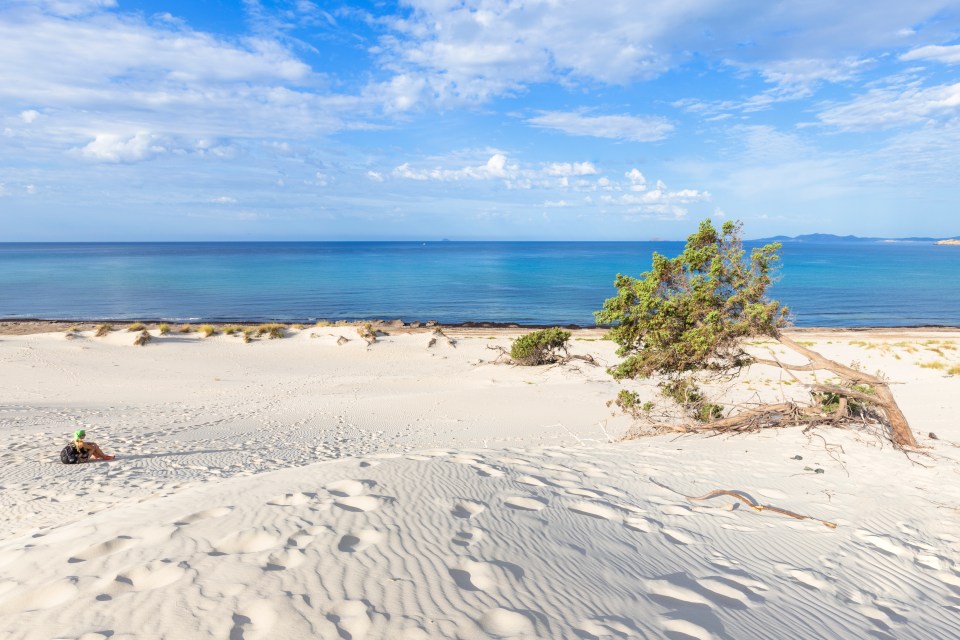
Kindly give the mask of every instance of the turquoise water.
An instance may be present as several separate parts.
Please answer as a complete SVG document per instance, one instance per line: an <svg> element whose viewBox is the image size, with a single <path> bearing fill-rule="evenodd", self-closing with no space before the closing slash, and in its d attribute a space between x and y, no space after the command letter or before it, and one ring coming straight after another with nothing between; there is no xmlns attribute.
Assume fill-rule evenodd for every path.
<svg viewBox="0 0 960 640"><path fill-rule="evenodd" d="M568 324L593 325L593 314L614 291L613 282L616 273L638 275L649 268L653 250L672 257L682 250L683 242L368 242L346 243L307 242L303 243L96 243L54 244L0 243L0 318L87 319L199 321L300 321L380 318L458 323L474 321L539 325ZM785 244L781 276L770 294L790 307L798 326L887 326L960 325L960 248L922 243L861 243L853 244Z"/></svg>

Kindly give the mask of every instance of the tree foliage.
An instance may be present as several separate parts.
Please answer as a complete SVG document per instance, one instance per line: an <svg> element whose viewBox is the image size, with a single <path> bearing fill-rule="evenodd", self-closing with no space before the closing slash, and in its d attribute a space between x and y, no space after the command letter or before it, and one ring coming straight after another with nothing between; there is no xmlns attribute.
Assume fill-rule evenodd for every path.
<svg viewBox="0 0 960 640"><path fill-rule="evenodd" d="M557 361L560 351L567 353L567 345L572 333L557 327L552 327L531 332L517 338L511 345L510 358L516 364L532 366L551 363Z"/></svg>
<svg viewBox="0 0 960 640"><path fill-rule="evenodd" d="M707 218L700 225L698 231L689 237L683 253L672 259L654 252L652 269L638 278L617 274L615 285L619 294L605 301L603 309L595 313L598 323L613 325L609 335L619 346L618 353L625 359L610 371L617 378L645 378L655 374L670 376L709 369L725 370L745 363L739 344L743 338L760 335L777 336L787 319L787 308L766 298L766 291L772 282L780 245L776 243L753 249L748 261L741 243L741 223L725 222L719 232Z"/></svg>
<svg viewBox="0 0 960 640"><path fill-rule="evenodd" d="M748 255L742 245L742 224L726 221L718 231L708 219L700 223L698 231L689 237L683 253L673 259L654 253L652 269L635 278L618 274L615 281L617 295L606 300L596 315L598 323L612 325L608 336L619 345L618 354L624 359L608 371L617 379L659 377L661 393L681 407L687 417L711 429L741 430L790 424L840 424L875 407L890 429L890 438L897 447L916 447L916 441L885 380L828 359L780 333L788 320L788 309L767 296L779 259L779 242L755 248ZM724 419L722 407L708 400L697 385L697 374L728 374L750 364L764 364L790 372L828 370L840 379L839 385L808 384L815 402L804 407L790 402L755 407ZM748 354L742 347L744 339L759 336L771 337L809 360L804 364L791 364ZM648 407L638 410L638 397L621 394L616 403L635 416L649 413Z"/></svg>

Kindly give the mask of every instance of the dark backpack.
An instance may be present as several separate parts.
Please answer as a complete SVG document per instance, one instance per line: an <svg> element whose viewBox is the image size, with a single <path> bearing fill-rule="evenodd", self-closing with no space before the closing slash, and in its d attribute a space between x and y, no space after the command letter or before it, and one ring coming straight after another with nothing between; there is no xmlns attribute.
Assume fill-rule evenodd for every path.
<svg viewBox="0 0 960 640"><path fill-rule="evenodd" d="M69 444L61 451L60 456L61 462L64 464L76 464L80 462L82 458L80 453L74 444Z"/></svg>

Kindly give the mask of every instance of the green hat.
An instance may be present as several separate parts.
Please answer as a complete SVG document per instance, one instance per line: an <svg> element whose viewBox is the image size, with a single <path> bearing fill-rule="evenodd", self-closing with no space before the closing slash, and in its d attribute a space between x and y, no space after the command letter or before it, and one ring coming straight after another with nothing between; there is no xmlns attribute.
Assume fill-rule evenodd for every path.
<svg viewBox="0 0 960 640"><path fill-rule="evenodd" d="M84 437L85 437L85 430L81 429L74 432L74 439L78 439Z"/></svg>

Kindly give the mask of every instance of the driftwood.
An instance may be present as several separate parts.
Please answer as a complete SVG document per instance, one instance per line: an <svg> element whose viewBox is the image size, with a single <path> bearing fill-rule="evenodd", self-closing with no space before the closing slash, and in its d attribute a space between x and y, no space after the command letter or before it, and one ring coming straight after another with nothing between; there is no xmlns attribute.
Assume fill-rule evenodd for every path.
<svg viewBox="0 0 960 640"><path fill-rule="evenodd" d="M889 430L889 439L899 449L916 447L917 443L906 419L894 398L887 381L877 376L865 373L831 360L783 335L775 337L783 345L806 357L808 362L804 364L785 363L773 356L769 359L742 353L748 364L762 364L782 369L797 382L801 382L793 372L829 371L841 379L841 384L813 384L805 385L816 398L828 394L836 395L838 407L829 413L817 404L804 405L791 402L785 402L752 406L734 415L704 422L681 424L654 424L656 428L682 432L708 431L725 432L742 432L775 427L829 425L839 426L855 421L849 411L851 400L876 410L879 419ZM854 385L867 385L873 393L857 390Z"/></svg>
<svg viewBox="0 0 960 640"><path fill-rule="evenodd" d="M456 341L445 334L440 327L436 327L433 332L427 346L431 348L437 344L441 338L447 345L456 348Z"/></svg>
<svg viewBox="0 0 960 640"><path fill-rule="evenodd" d="M839 377L847 385L812 385L810 389L814 392L837 394L841 399L841 409L845 410L848 400L853 399L870 404L881 412L890 431L890 439L898 448L909 447L916 447L917 443L906 418L893 396L888 382L877 376L865 373L831 360L783 335L778 335L777 340L783 345L801 354L810 361L804 365L793 365L774 360L752 358L755 363L774 365L788 371L803 371L822 370L829 371ZM875 393L866 394L850 387L857 384L869 385Z"/></svg>
<svg viewBox="0 0 960 640"><path fill-rule="evenodd" d="M497 351L499 355L495 358L493 362L498 363L505 361L505 363L517 366L535 366L545 364L567 364L575 360L580 360L588 363L594 366L600 366L590 354L581 355L577 354L571 354L564 349L564 355L552 354L547 360L534 362L528 362L524 360L517 360L511 357L510 351L501 346L493 345L487 345L487 349Z"/></svg>

